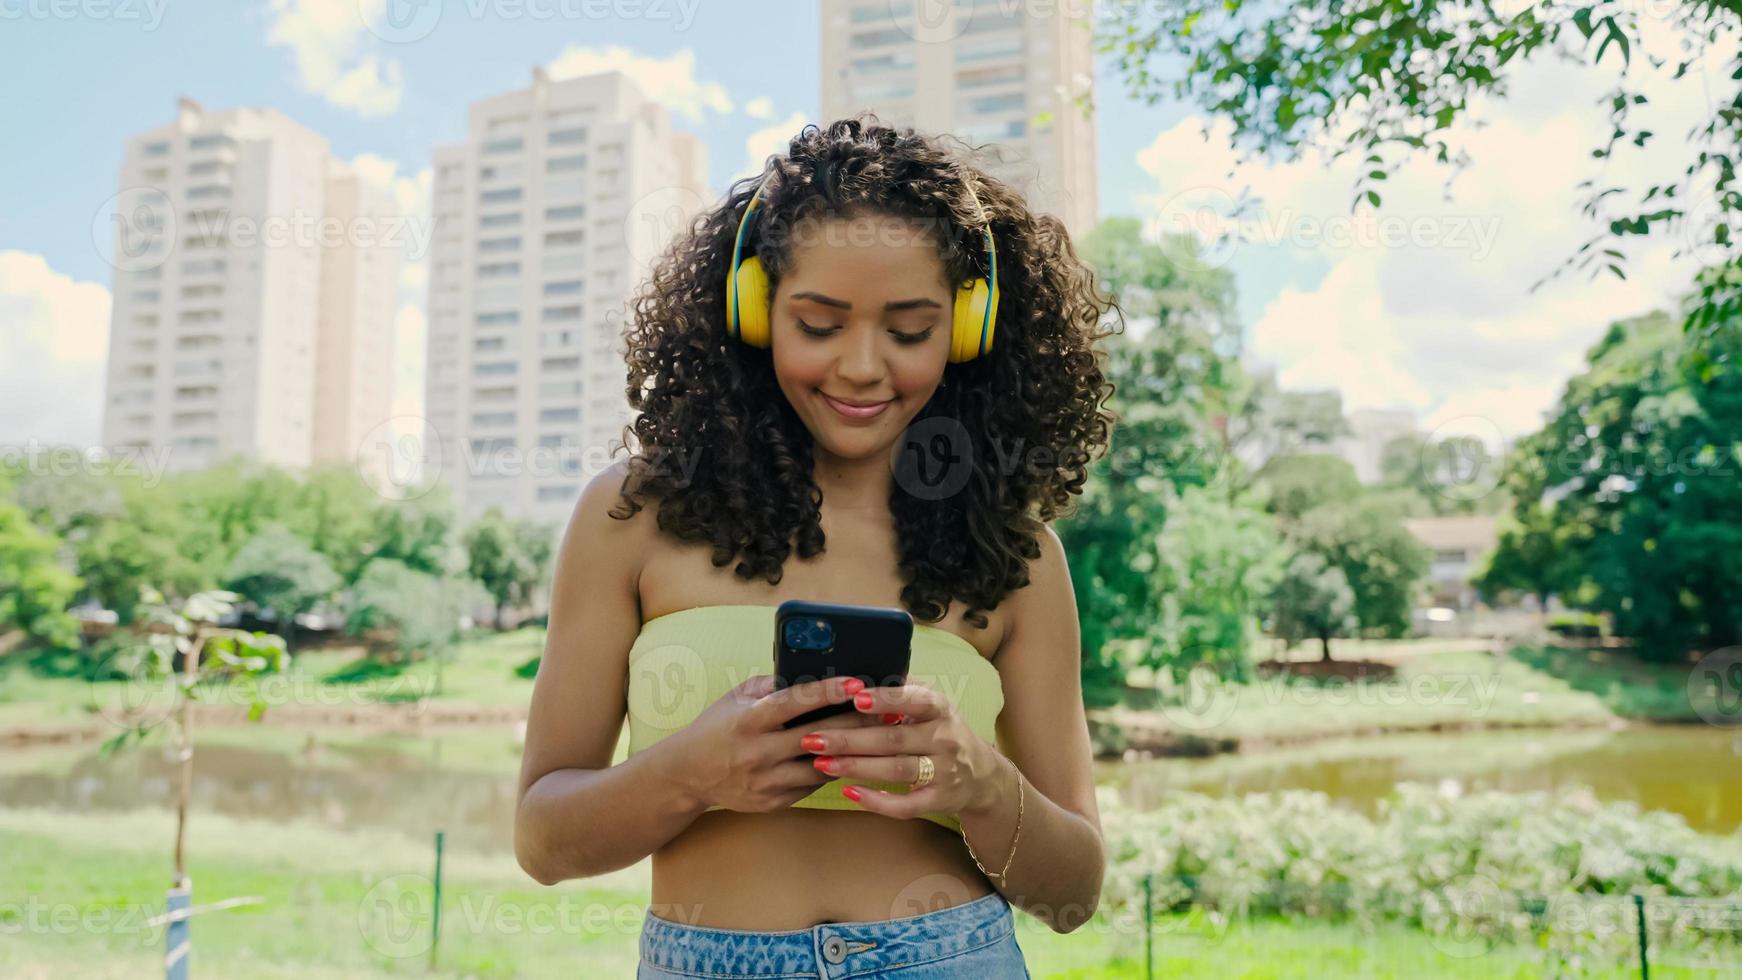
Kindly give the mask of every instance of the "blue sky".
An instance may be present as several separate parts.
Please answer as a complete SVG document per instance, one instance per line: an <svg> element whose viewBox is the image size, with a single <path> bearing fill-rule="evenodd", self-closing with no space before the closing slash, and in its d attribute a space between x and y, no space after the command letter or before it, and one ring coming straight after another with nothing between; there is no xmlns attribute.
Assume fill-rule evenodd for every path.
<svg viewBox="0 0 1742 980"><path fill-rule="evenodd" d="M534 64L631 61L663 85L677 124L706 140L715 191L775 145L790 120L818 121L818 5L811 0L739 3L643 0L570 0L570 9L659 10L653 17L536 17L551 0L421 0L439 19L426 34L400 44L379 18L381 0L0 0L0 82L7 92L7 151L0 160L0 365L0 443L31 436L94 440L110 273L92 239L92 221L115 187L125 137L168 121L181 94L215 108L268 104L328 138L337 157L389 160L406 186L428 167L432 146L462 138L470 101L527 85ZM1684 285L1689 269L1664 247L1642 250L1628 283L1568 281L1534 294L1527 287L1591 231L1576 218L1571 189L1603 124L1592 103L1605 79L1544 63L1521 75L1511 99L1485 108L1489 128L1465 134L1479 162L1444 200L1444 173L1425 163L1394 180L1385 211L1351 224L1348 174L1313 160L1256 164L1236 160L1221 129L1205 144L1192 106L1136 104L1102 61L1096 80L1101 215L1140 216L1153 229L1193 227L1219 203L1250 187L1268 204L1260 239L1224 255L1239 284L1239 310L1254 358L1274 365L1287 386L1341 388L1350 406L1407 406L1430 429L1473 418L1509 435L1528 429L1609 319L1661 305ZM1374 244L1361 236L1379 221L1428 221L1437 238ZM69 411L27 411L43 386L93 390ZM401 340L419 334L421 290L407 287Z"/></svg>

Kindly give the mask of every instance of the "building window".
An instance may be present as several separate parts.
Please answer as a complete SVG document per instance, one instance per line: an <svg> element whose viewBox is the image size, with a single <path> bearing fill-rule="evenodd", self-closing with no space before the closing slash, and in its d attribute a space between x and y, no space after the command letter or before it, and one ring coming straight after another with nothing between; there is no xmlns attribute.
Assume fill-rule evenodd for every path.
<svg viewBox="0 0 1742 980"><path fill-rule="evenodd" d="M518 202L522 197L522 188L514 187L489 190L481 192L480 197L481 204L492 204Z"/></svg>
<svg viewBox="0 0 1742 980"><path fill-rule="evenodd" d="M473 413L471 420L473 425L482 427L505 426L511 426L515 423L516 413L512 411L493 411Z"/></svg>
<svg viewBox="0 0 1742 980"><path fill-rule="evenodd" d="M570 205L561 207L548 208L545 213L546 222L553 222L585 219L585 205Z"/></svg>
<svg viewBox="0 0 1742 980"><path fill-rule="evenodd" d="M582 280L566 280L545 283L543 289L544 295L548 297L553 296L564 296L577 295L582 292L583 284Z"/></svg>
<svg viewBox="0 0 1742 980"><path fill-rule="evenodd" d="M501 311L476 314L475 323L479 326L506 325L513 325L519 322L518 311Z"/></svg>
<svg viewBox="0 0 1742 980"><path fill-rule="evenodd" d="M521 246L521 239L517 236L479 240L478 251L482 253L497 253L518 251Z"/></svg>
<svg viewBox="0 0 1742 980"><path fill-rule="evenodd" d="M584 244L585 234L583 230L545 233L544 244L546 248L553 248L576 247Z"/></svg>
<svg viewBox="0 0 1742 980"><path fill-rule="evenodd" d="M480 229L516 226L520 224L521 216L519 212L507 212L481 216L479 222Z"/></svg>
<svg viewBox="0 0 1742 980"><path fill-rule="evenodd" d="M511 361L481 363L474 365L474 377L509 376L517 373L517 362Z"/></svg>
<svg viewBox="0 0 1742 980"><path fill-rule="evenodd" d="M501 154L519 152L524 148L524 142L520 137L487 141L481 147L482 152L486 154Z"/></svg>
<svg viewBox="0 0 1742 980"><path fill-rule="evenodd" d="M498 278L516 276L520 273L520 264L516 262L502 262L481 264L477 268L477 273L480 278Z"/></svg>
<svg viewBox="0 0 1742 980"><path fill-rule="evenodd" d="M585 127L574 127L551 131L548 136L547 141L550 145L570 145L585 142L587 131Z"/></svg>
<svg viewBox="0 0 1742 980"><path fill-rule="evenodd" d="M546 409L540 412L539 421L545 424L570 423L579 421L579 409L574 407Z"/></svg>

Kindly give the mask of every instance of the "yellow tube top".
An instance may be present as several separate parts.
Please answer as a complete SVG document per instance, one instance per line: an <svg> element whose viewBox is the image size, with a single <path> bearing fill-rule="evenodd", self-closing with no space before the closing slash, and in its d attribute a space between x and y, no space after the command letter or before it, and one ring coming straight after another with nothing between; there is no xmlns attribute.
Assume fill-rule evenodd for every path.
<svg viewBox="0 0 1742 980"><path fill-rule="evenodd" d="M707 707L747 678L773 672L775 605L705 605L658 616L644 624L628 656L627 705L631 755L686 727ZM969 727L989 743L996 744L994 722L1004 706L1001 679L996 668L967 640L944 628L916 623L912 637L909 678L949 697ZM840 792L851 781L843 776L825 783L793 806L837 810L863 809ZM930 813L922 817L959 834L960 823L952 814ZM910 785L872 780L850 780L856 783L897 793L906 792Z"/></svg>

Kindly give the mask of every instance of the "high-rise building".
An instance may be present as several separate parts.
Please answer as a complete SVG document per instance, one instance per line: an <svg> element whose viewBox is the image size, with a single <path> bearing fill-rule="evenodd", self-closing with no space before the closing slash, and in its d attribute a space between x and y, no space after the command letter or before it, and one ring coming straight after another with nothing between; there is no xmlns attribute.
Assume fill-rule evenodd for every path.
<svg viewBox="0 0 1742 980"><path fill-rule="evenodd" d="M128 139L114 209L112 310L102 439L107 446L166 449L168 470L198 469L231 454L289 467L355 459L359 430L386 419L376 382L391 377L394 293L397 287L399 239L375 229L357 236L360 214L379 224L397 221L391 201L379 202L330 156L327 140L271 109L246 107L213 112L183 97L173 122ZM344 346L323 352L326 336Z"/></svg>
<svg viewBox="0 0 1742 980"><path fill-rule="evenodd" d="M870 109L887 123L958 136L974 146L987 145L984 169L1022 191L1032 209L1058 217L1073 237L1086 233L1099 217L1095 118L1076 103L1093 88L1090 4L1026 4L995 0L823 0L821 22L821 106L825 122Z"/></svg>
<svg viewBox="0 0 1742 980"><path fill-rule="evenodd" d="M430 276L426 412L439 449L427 452L465 513L474 515L488 508L561 526L588 477L604 467L629 418L622 336L627 299L666 240L707 202L705 147L695 136L672 129L668 114L620 71L555 81L538 68L530 87L479 101L470 106L468 141L435 149L434 238Z"/></svg>
<svg viewBox="0 0 1742 980"><path fill-rule="evenodd" d="M312 456L316 463L354 463L375 486L383 486L387 458L368 451L367 443L393 412L398 285L404 248L382 247L377 239L388 236L404 244L397 203L389 188L366 180L335 160L329 167L324 214L327 227L345 231L322 248L319 331L317 347Z"/></svg>

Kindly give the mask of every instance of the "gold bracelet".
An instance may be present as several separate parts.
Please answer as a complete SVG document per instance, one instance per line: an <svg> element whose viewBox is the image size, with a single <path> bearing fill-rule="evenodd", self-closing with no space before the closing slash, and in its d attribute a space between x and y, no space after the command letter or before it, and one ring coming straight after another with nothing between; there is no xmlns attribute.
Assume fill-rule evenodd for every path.
<svg viewBox="0 0 1742 980"><path fill-rule="evenodd" d="M1023 780L1019 769L1012 761L1012 768L1015 772L1018 791L1018 819L1007 859L1002 870L997 873L989 872L975 854L964 829L958 828L971 857L982 874L1002 888L1005 884L1007 873L1014 856L1021 831L1024 802Z"/></svg>

